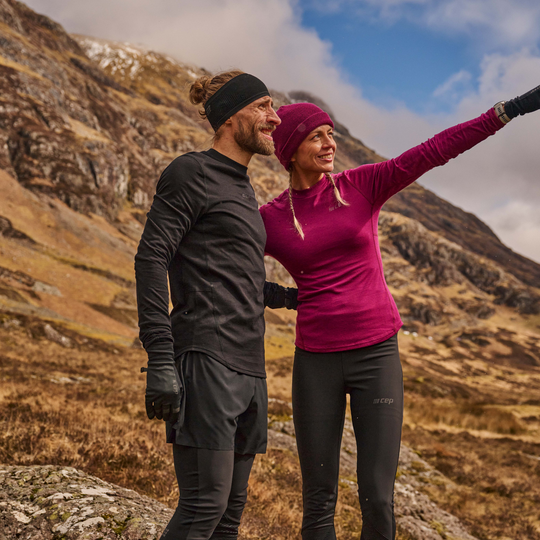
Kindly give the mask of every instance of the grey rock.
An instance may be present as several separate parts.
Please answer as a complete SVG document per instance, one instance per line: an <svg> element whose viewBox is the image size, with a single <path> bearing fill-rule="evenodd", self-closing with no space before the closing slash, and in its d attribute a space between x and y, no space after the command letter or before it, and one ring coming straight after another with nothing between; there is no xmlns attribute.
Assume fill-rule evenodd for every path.
<svg viewBox="0 0 540 540"><path fill-rule="evenodd" d="M419 491L420 486L428 484L441 486L443 489L452 490L455 484L451 481L406 446L402 445L400 455L398 474L395 490L396 518L399 528L415 538L440 540L440 538L466 540L477 540L474 536L470 535L458 518L440 508L430 500L428 496ZM426 528L430 529L429 535Z"/></svg>
<svg viewBox="0 0 540 540"><path fill-rule="evenodd" d="M52 327L50 324L45 324L43 329L45 335L49 340L57 343L67 348L72 347L72 341L67 337L63 335Z"/></svg>
<svg viewBox="0 0 540 540"><path fill-rule="evenodd" d="M34 285L31 287L34 292L47 294L61 297L62 295L59 289L55 286L39 281L35 281Z"/></svg>
<svg viewBox="0 0 540 540"><path fill-rule="evenodd" d="M49 540L60 538L67 540L106 540L119 538L129 540L157 540L172 514L171 510L161 503L127 489L116 486L72 468L55 466L0 466L0 539Z"/></svg>

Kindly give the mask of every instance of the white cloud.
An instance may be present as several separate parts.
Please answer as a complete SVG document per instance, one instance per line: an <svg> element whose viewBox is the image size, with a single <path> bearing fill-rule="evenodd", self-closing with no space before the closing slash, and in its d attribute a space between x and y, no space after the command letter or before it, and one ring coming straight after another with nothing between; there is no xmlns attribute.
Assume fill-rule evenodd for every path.
<svg viewBox="0 0 540 540"><path fill-rule="evenodd" d="M471 73L465 70L461 70L451 76L442 84L435 89L433 93L433 97L436 98L447 105L454 105L462 99L464 95L471 91L473 84Z"/></svg>
<svg viewBox="0 0 540 540"><path fill-rule="evenodd" d="M516 200L507 203L506 205L488 212L484 217L487 222L493 228L499 232L499 236L503 242L512 247L518 252L527 253L529 257L540 262L540 212L537 204L521 200Z"/></svg>
<svg viewBox="0 0 540 540"><path fill-rule="evenodd" d="M454 91L456 87L471 81L472 76L467 70L461 70L454 74L446 81L441 85L434 90L433 95L439 97Z"/></svg>
<svg viewBox="0 0 540 540"><path fill-rule="evenodd" d="M388 24L394 24L403 18L414 24L439 32L450 34L465 35L482 50L486 51L495 46L511 46L515 47L530 46L537 43L540 38L540 3L536 0L331 0L333 11L340 9L364 17L368 16ZM326 2L321 0L308 3L308 7L325 10Z"/></svg>
<svg viewBox="0 0 540 540"><path fill-rule="evenodd" d="M242 68L269 77L278 77L287 86L303 76L313 77L311 68L315 65L323 68L321 75L335 80L339 71L332 66L330 44L320 39L315 32L301 27L292 2L288 0L185 0L95 0L91 2L75 2L68 0L29 0L28 4L60 21L71 32L87 33L94 36L145 44L158 50L165 51L179 59L194 63L212 70L226 69L241 64Z"/></svg>
<svg viewBox="0 0 540 540"><path fill-rule="evenodd" d="M403 17L410 18L416 7L429 6L432 0L330 0L331 11L346 10L351 11L351 13L364 18L368 17L377 18L389 23L393 23ZM306 9L312 8L321 11L326 12L327 8L327 0L313 0L306 3Z"/></svg>
<svg viewBox="0 0 540 540"><path fill-rule="evenodd" d="M467 186L466 200L474 194L474 198L483 201L482 206L497 204L507 194L528 200L532 197L537 197L540 203L540 184L537 180L537 174L540 164L538 150L538 142L540 131L540 113L515 118L508 126L487 141L481 144L470 153L459 157L461 175L464 179L457 178L450 184ZM484 58L481 67L482 71L477 91L464 97L458 105L455 116L461 120L471 118L498 101L512 98L525 92L538 85L540 81L540 57L525 50L508 56L491 55ZM472 185L465 177L479 179ZM452 189L447 177L445 190ZM476 202L476 207L481 208L480 204Z"/></svg>
<svg viewBox="0 0 540 540"><path fill-rule="evenodd" d="M432 28L449 32L465 33L470 37L482 41L484 46L498 44L517 46L526 45L537 42L540 36L540 4L535 0L447 0L442 2L434 1L430 2L422 18L423 23Z"/></svg>

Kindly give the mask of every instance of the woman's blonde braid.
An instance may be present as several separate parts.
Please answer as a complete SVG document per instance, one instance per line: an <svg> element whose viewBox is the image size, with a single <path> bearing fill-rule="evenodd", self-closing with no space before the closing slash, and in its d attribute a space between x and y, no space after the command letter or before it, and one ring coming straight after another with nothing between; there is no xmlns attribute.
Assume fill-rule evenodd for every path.
<svg viewBox="0 0 540 540"><path fill-rule="evenodd" d="M337 186L331 174L329 173L325 173L325 175L330 183L332 184L334 191L335 196L338 202L342 204L342 205L349 206L349 203L348 203L343 199Z"/></svg>
<svg viewBox="0 0 540 540"><path fill-rule="evenodd" d="M289 171L289 186L288 195L290 207L292 213L295 229L297 231L303 240L305 237L302 227L300 223L296 217L293 204L292 191L292 167Z"/></svg>
<svg viewBox="0 0 540 540"><path fill-rule="evenodd" d="M289 188L288 193L289 203L293 218L295 228L303 240L305 237L302 227L300 223L296 217L293 204L292 189L292 167L289 171ZM344 200L331 174L325 173L326 177L333 187L335 197L339 203L345 206L349 206L349 203Z"/></svg>

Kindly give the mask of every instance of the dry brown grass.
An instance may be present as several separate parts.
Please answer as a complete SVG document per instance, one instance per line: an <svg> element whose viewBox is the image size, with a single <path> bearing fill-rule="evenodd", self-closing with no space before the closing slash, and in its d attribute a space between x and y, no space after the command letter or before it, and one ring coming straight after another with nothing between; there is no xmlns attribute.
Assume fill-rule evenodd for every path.
<svg viewBox="0 0 540 540"><path fill-rule="evenodd" d="M455 483L455 489L446 489L442 486L425 484L423 489L439 506L460 518L473 535L482 540L540 540L540 402L538 398L540 386L539 367L524 365L519 347L528 346L528 354L537 354L537 347L530 342L536 337L519 328L516 323L500 320L493 328L493 345L485 347L465 347L455 342L450 347L441 342L426 344L420 339L400 339L404 368L406 393L405 423L402 440ZM501 327L506 325L515 324L514 333Z"/></svg>
<svg viewBox="0 0 540 540"><path fill-rule="evenodd" d="M460 518L471 532L481 540L540 540L540 438L538 406L538 370L495 366L486 355L471 362L466 356L451 361L459 367L459 377L450 376L444 371L445 361L441 360L438 369L436 363L404 361L407 381L404 442L421 453L423 458L456 483L455 489L447 490L439 486L425 485L423 489L439 506ZM439 397L441 389L449 394L445 397Z"/></svg>
<svg viewBox="0 0 540 540"><path fill-rule="evenodd" d="M138 370L147 361L143 350L119 348L87 337L78 341L71 334L75 347L65 348L46 340L39 329L44 322L18 316L19 326L9 323L10 316L0 317L0 415L2 426L0 437L0 462L7 464L55 464L73 466L104 479L153 497L172 507L176 505L177 492L170 449L165 443L162 422L147 420L143 408L144 378ZM480 540L526 539L538 540L540 496L540 442L533 442L539 403L511 405L509 395L498 395L505 407L485 400L476 404L469 398L437 398L430 395L430 385L443 385L432 371L423 383L411 385L406 396L407 409L404 442L421 451L421 455L456 483L456 489L449 492L438 486L425 485L425 490L442 507L461 518ZM266 455L256 457L241 536L243 540L265 539L286 540L298 538L301 521L301 481L297 456L285 450L271 449ZM290 388L292 344L288 328L270 328L267 343L270 396L290 402ZM341 540L359 539L361 527L361 515L355 491L343 486L340 491L335 527ZM274 420L288 419L291 412L285 402L272 401L270 411ZM418 379L420 371L405 359L406 375L412 380Z"/></svg>
<svg viewBox="0 0 540 540"><path fill-rule="evenodd" d="M0 464L52 464L72 466L104 479L155 498L173 508L178 497L170 448L164 441L164 426L160 421L148 421L143 408L144 378L138 370L146 361L144 351L136 349L117 349L100 341L90 340L83 346L64 348L43 338L36 330L41 321L20 318L22 325L4 327L0 323L0 417L2 425L0 436ZM244 516L241 539L261 539L286 540L298 538L301 521L301 481L297 456L287 451L272 449L265 455L257 457L251 478L249 500ZM358 539L362 521L356 494L348 488L342 488L340 493L336 522L339 537L344 540ZM273 414L284 417L290 413L286 405L276 406ZM10 320L4 316L3 323Z"/></svg>
<svg viewBox="0 0 540 540"><path fill-rule="evenodd" d="M426 485L425 490L442 508L460 517L472 533L481 540L512 540L517 539L540 540L540 444L527 443L511 438L478 438L466 432L452 433L441 430L429 431L419 427L412 429L405 427L404 432L404 441L421 452L421 456L456 483L456 489L448 491Z"/></svg>
<svg viewBox="0 0 540 540"><path fill-rule="evenodd" d="M142 377L138 373L139 367L145 363L143 350L124 350L120 353L113 348L97 341L93 351L88 347L67 349L43 339L29 339L26 327L0 331L2 350L0 369L2 381L0 412L3 428L0 437L0 462L8 464L56 464L76 467L121 485L149 494L169 504L177 497L172 491L171 473L172 462L168 449L163 443L163 425L146 420L141 400L144 390Z"/></svg>
<svg viewBox="0 0 540 540"><path fill-rule="evenodd" d="M412 396L407 405L407 415L410 423L425 425L433 424L441 426L452 426L467 430L484 431L500 434L522 434L526 432L526 428L516 415L507 410L492 404L471 403L467 400L436 400L416 399Z"/></svg>

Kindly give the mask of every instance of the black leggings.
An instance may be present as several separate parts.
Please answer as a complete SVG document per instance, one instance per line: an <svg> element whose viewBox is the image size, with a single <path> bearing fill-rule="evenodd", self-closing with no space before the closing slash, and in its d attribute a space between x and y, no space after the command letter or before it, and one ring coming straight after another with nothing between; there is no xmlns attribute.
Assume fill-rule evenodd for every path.
<svg viewBox="0 0 540 540"><path fill-rule="evenodd" d="M393 490L399 455L403 409L403 380L396 335L382 343L354 350L332 353L312 353L296 348L293 375L293 416L303 480L303 509L302 540L335 540L334 517L338 485L340 448L346 408L346 393L350 394L351 411L357 446L357 470L359 497L363 520L361 540L394 540L396 531L393 507Z"/></svg>
<svg viewBox="0 0 540 540"><path fill-rule="evenodd" d="M248 480L254 459L254 454L241 455L231 451L209 450L173 444L174 465L180 492L179 504L172 518L161 536L161 540L226 540L237 539L239 526L247 495Z"/></svg>

